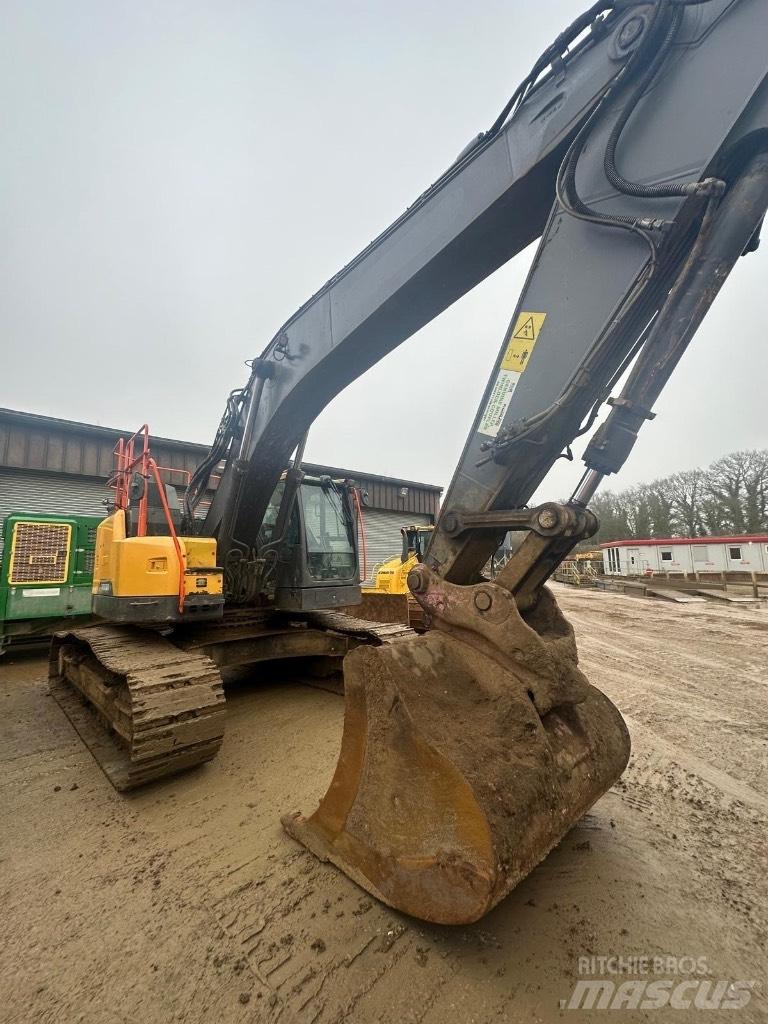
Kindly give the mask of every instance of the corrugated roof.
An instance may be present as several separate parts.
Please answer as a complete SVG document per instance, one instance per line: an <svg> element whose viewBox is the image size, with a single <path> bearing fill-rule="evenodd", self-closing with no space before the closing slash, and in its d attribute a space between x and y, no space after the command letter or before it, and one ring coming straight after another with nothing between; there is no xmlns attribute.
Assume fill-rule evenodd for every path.
<svg viewBox="0 0 768 1024"><path fill-rule="evenodd" d="M123 430L82 422L0 407L0 420L17 424L23 427L45 429L68 433L85 434L95 438L101 438L114 444L118 438L132 436L135 428ZM442 493L442 486L363 471L312 463L303 463L307 472L343 477L423 490L438 494ZM199 443L168 438L151 434L152 445L163 449L176 448L195 456L195 463L208 453L209 447ZM50 468L37 465L22 465L15 461L12 465L21 468ZM66 473L66 467L49 467Z"/></svg>
<svg viewBox="0 0 768 1024"><path fill-rule="evenodd" d="M304 462L301 468L309 473L318 475L323 474L341 478L362 479L437 492L442 493L442 486L367 472Z"/></svg>
<svg viewBox="0 0 768 1024"><path fill-rule="evenodd" d="M100 425L49 416L40 414L0 407L0 419L32 425L46 426L61 430L81 433L85 432L93 435L112 439L116 437L130 437L137 428L125 429L106 427ZM177 445L182 446L186 449L194 449L205 455L209 449L207 445L186 441L161 437L153 434L151 440L164 445Z"/></svg>

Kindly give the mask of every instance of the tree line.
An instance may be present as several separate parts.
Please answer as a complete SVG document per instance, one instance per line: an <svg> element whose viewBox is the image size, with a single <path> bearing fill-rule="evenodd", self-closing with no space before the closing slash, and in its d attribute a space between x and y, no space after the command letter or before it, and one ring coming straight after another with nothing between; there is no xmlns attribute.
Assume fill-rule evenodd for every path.
<svg viewBox="0 0 768 1024"><path fill-rule="evenodd" d="M692 469L616 492L607 491L597 494L590 504L600 521L600 532L588 544L613 540L754 533L768 533L768 449L735 452L718 459L705 469Z"/></svg>

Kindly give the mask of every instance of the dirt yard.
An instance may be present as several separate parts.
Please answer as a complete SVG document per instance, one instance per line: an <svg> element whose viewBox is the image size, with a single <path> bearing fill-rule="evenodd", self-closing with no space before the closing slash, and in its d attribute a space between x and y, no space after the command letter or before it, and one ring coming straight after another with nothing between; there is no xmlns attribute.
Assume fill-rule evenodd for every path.
<svg viewBox="0 0 768 1024"><path fill-rule="evenodd" d="M556 586L557 596L576 628L584 671L621 707L632 733L633 758L622 780L519 888L478 925L454 929L424 925L379 905L334 868L321 864L282 832L278 816L293 809L311 810L331 777L340 741L343 701L338 695L292 683L279 685L252 676L230 684L228 736L217 762L128 798L115 793L45 688L43 657L11 656L0 667L1 918L0 925L0 1019L6 1022L86 1022L90 1024L197 1022L452 1024L596 1019L593 1012L565 1008L579 978L580 956L705 958L708 979L757 982L749 1003L741 1010L614 1010L613 1020L765 1022L768 930L768 721L768 610L660 603ZM593 976L613 977L605 964Z"/></svg>

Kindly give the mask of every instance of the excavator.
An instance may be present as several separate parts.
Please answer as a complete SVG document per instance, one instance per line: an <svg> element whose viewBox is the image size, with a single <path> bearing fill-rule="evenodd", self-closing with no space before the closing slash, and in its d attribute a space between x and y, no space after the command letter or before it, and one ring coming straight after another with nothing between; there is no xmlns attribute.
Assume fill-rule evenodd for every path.
<svg viewBox="0 0 768 1024"><path fill-rule="evenodd" d="M328 790L313 813L283 818L287 833L386 904L426 921L456 925L480 919L532 870L622 774L631 743L619 710L580 672L574 635L546 582L563 558L598 528L588 504L603 478L620 470L699 325L740 257L756 249L768 199L768 5L764 0L599 0L564 30L535 63L493 122L403 214L289 318L251 365L247 385L231 394L216 440L187 491L185 528L158 541L121 508L101 527L95 586L105 623L58 635L52 648L52 685L69 695L77 690L122 737L123 768L137 782L156 756L160 774L207 757L221 730L221 666L283 649L344 652L345 716L340 756ZM335 609L353 605L357 587L350 497L345 482L302 478L301 457L306 430L331 399L367 369L536 239L539 244L423 559L408 572L408 587L430 623L425 634L378 638ZM571 459L575 439L588 438L570 500L530 504L557 459ZM440 437L436 378L413 387L410 404L425 443ZM509 530L524 538L492 581L481 570ZM205 516L193 516L220 462L223 472ZM730 336L718 361L729 360Z"/></svg>
<svg viewBox="0 0 768 1024"><path fill-rule="evenodd" d="M434 527L430 525L426 526L412 525L401 528L402 546L400 555L386 561L375 567L373 574L374 581L372 586L366 589L366 594L408 594L407 578L410 571L423 560L423 555Z"/></svg>
<svg viewBox="0 0 768 1024"><path fill-rule="evenodd" d="M407 581L410 571L421 562L434 526L413 524L401 528L402 545L400 554L375 566L373 572L373 584L364 588L361 593L361 604L359 613L363 618L378 621L402 622L420 631L425 628L424 614L419 604L411 597Z"/></svg>

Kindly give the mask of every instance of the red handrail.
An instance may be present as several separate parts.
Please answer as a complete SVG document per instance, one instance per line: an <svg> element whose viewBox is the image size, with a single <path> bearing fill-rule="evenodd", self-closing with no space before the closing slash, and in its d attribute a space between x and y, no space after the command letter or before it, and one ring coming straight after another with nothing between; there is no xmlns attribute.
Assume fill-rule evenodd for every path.
<svg viewBox="0 0 768 1024"><path fill-rule="evenodd" d="M159 468L153 459L148 457L148 467L153 474L165 516L174 545L176 551L179 569L178 602L179 613L183 612L185 593L185 571L186 567L184 554L175 530L164 487L159 474ZM142 500L147 499L145 495Z"/></svg>
<svg viewBox="0 0 768 1024"><path fill-rule="evenodd" d="M159 467L151 455L149 429L147 424L143 424L128 440L120 438L115 446L116 470L107 484L115 490L115 507L127 511L130 506L130 482L133 474L138 473L147 481L151 475L154 479L170 535L173 541L177 557L179 574L178 594L179 598L179 612L183 611L185 592L185 557L172 518L160 472L179 473L186 476L188 485L191 475L189 471L167 467ZM148 494L146 486L138 504L138 517L135 536L142 537L147 535L148 506ZM141 439L141 450L136 452L136 440Z"/></svg>
<svg viewBox="0 0 768 1024"><path fill-rule="evenodd" d="M367 550L364 517L358 488L352 487L356 509L358 514L357 519L358 536L360 537L363 560L363 568L362 579L367 579Z"/></svg>

